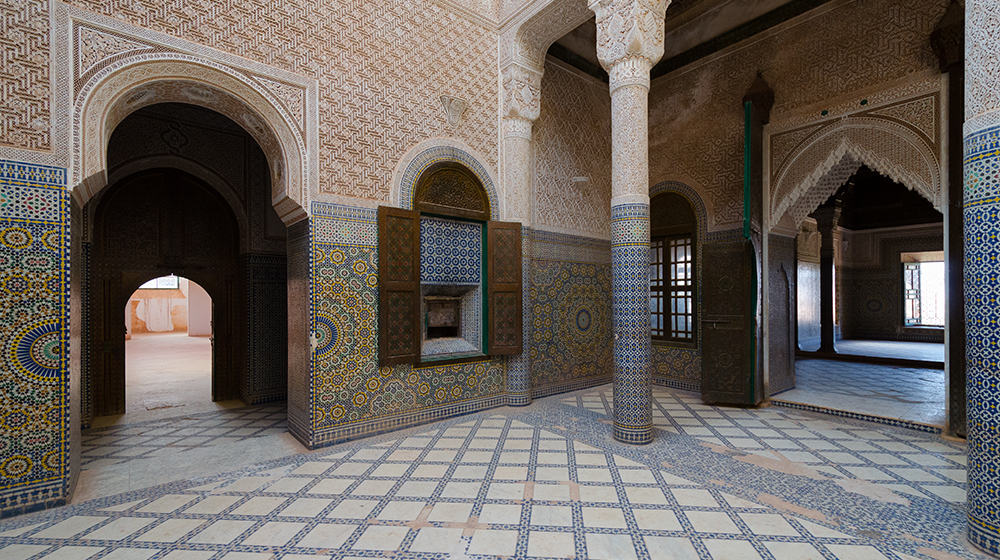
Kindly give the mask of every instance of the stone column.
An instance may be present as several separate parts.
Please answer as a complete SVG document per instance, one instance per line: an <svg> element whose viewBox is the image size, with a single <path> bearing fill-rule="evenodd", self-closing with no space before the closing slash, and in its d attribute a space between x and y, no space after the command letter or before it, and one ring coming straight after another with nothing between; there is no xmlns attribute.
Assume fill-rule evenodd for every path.
<svg viewBox="0 0 1000 560"><path fill-rule="evenodd" d="M648 102L650 70L663 54L664 22L667 0L596 0L589 5L596 16L598 58L609 75L612 104L612 180L611 219L614 356L614 438L622 442L640 444L652 441L650 385L649 241Z"/></svg>
<svg viewBox="0 0 1000 560"><path fill-rule="evenodd" d="M964 198L967 398L969 455L968 460L968 539L976 546L996 556L1000 556L1000 457L1000 388L1000 307L998 285L1000 281L1000 262L997 257L1000 247L1000 4L993 0L966 0L966 18L964 160Z"/></svg>
<svg viewBox="0 0 1000 560"><path fill-rule="evenodd" d="M507 366L507 386L508 404L512 406L525 406L531 403L531 377L529 357L530 331L532 323L530 299L527 295L531 281L531 228L533 191L532 124L540 114L540 87L542 71L519 63L510 63L502 71L503 103L502 134L503 138L503 175L508 220L520 222L522 226L522 321L523 329L522 354L509 358Z"/></svg>
<svg viewBox="0 0 1000 560"><path fill-rule="evenodd" d="M835 312L836 298L835 289L836 245L839 240L836 230L839 222L841 211L840 201L835 201L832 205L820 207L814 214L821 237L820 264L821 343L818 352L836 354L835 331Z"/></svg>

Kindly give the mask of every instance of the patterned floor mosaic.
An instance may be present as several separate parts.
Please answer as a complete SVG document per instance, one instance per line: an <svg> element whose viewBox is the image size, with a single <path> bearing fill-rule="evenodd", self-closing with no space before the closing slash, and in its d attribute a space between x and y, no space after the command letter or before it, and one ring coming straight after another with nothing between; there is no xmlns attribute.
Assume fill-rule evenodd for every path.
<svg viewBox="0 0 1000 560"><path fill-rule="evenodd" d="M943 370L869 364L829 360L799 359L796 363L796 388L775 395L775 400L798 403L883 417L894 418L922 424L943 426L945 422L945 379Z"/></svg>
<svg viewBox="0 0 1000 560"><path fill-rule="evenodd" d="M981 558L964 543L964 447L928 434L786 409L723 409L701 405L694 394L655 390L656 439L651 445L636 447L616 443L609 437L610 386L536 400L529 408L494 410L330 448L310 455L295 455L236 472L119 495L0 522L0 558L6 560L75 559L264 560L272 558L311 560L331 558L475 558L514 557L640 559L826 559L889 560Z"/></svg>
<svg viewBox="0 0 1000 560"><path fill-rule="evenodd" d="M250 438L263 437L284 433L286 429L286 409L284 403L270 405L249 407L175 417L116 426L83 430L81 460L84 469L95 468L109 464L116 464L141 458L169 456L196 448L208 448L232 443Z"/></svg>

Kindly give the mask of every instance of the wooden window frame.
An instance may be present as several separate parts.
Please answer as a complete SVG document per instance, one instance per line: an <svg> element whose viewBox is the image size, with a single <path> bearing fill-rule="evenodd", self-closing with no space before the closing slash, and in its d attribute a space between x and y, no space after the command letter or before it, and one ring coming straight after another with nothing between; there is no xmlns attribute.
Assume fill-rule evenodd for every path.
<svg viewBox="0 0 1000 560"><path fill-rule="evenodd" d="M697 238L693 232L653 236L650 244L651 256L650 260L651 268L658 267L660 284L654 287L651 275L650 288L650 303L654 299L653 294L658 293L662 302L662 312L651 312L651 316L658 315L663 318L663 334L654 334L652 320L650 326L651 338L655 341L659 341L687 345L696 345L698 333L697 284ZM670 255L670 241L686 239L689 246L690 260L688 286L669 286L669 268L676 264ZM676 292L687 292L690 291L689 313L684 313L690 320L690 333L686 336L678 336L672 327L674 317L682 315L672 311L670 305ZM662 243L663 258L657 263L652 253L654 246L657 242Z"/></svg>

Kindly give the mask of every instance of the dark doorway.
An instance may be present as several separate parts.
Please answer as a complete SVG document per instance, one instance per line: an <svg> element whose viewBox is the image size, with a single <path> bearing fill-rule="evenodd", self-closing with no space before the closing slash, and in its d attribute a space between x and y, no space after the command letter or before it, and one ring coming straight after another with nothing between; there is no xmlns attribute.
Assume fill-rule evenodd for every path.
<svg viewBox="0 0 1000 560"><path fill-rule="evenodd" d="M100 200L96 209L92 254L92 296L94 304L91 325L94 344L93 363L94 412L96 416L125 413L125 329L121 312L132 293L150 278L174 274L194 280L213 296L212 316L214 345L212 360L212 400L225 400L239 398L239 381L233 347L239 267L238 227L232 211L214 189L192 176L174 169L154 169L133 174L110 187Z"/></svg>

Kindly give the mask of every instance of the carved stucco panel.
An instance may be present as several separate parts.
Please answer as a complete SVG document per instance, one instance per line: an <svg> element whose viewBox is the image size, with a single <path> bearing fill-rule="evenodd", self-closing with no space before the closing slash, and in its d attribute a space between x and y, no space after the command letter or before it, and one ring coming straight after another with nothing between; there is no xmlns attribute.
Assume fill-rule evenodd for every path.
<svg viewBox="0 0 1000 560"><path fill-rule="evenodd" d="M432 137L454 136L485 156L491 168L497 165L499 79L497 75L497 31L447 5L419 0L388 0L380 3L367 0L247 0L218 11L216 0L198 0L165 4L157 0L71 0L70 4L132 24L205 46L318 81L318 148L311 152L318 160L318 190L330 194L385 201L390 197L392 171L408 147ZM441 106L441 95L467 100L468 106L459 126L452 126ZM358 87L359 77L364 77L366 87Z"/></svg>
<svg viewBox="0 0 1000 560"><path fill-rule="evenodd" d="M546 64L546 70L542 82L541 114L534 127L535 161L535 217L533 222L537 228L608 239L610 235L611 171L611 107L606 85L564 68L558 63L551 61Z"/></svg>
<svg viewBox="0 0 1000 560"><path fill-rule="evenodd" d="M276 102L265 97L265 93L254 87L247 77L227 67L194 57L166 53L154 55L142 55L121 60L97 73L77 96L74 112L74 151L75 155L74 186L83 183L85 190L80 196L84 201L106 182L105 155L107 141L116 124L128 114L147 105L169 101L195 104L216 110L243 126L261 146L268 158L271 169L273 191L276 199L288 198L300 207L298 211L291 207L277 208L279 212L300 212L303 201L303 178L307 176L304 138L290 124L287 115L278 110ZM179 76L181 79L163 80L163 76Z"/></svg>
<svg viewBox="0 0 1000 560"><path fill-rule="evenodd" d="M981 46L1000 44L1000 5L994 0L968 0L966 7L966 52L965 75L966 93L965 118L969 124L966 128L966 133L977 131L1000 122L1000 57L1000 53Z"/></svg>

